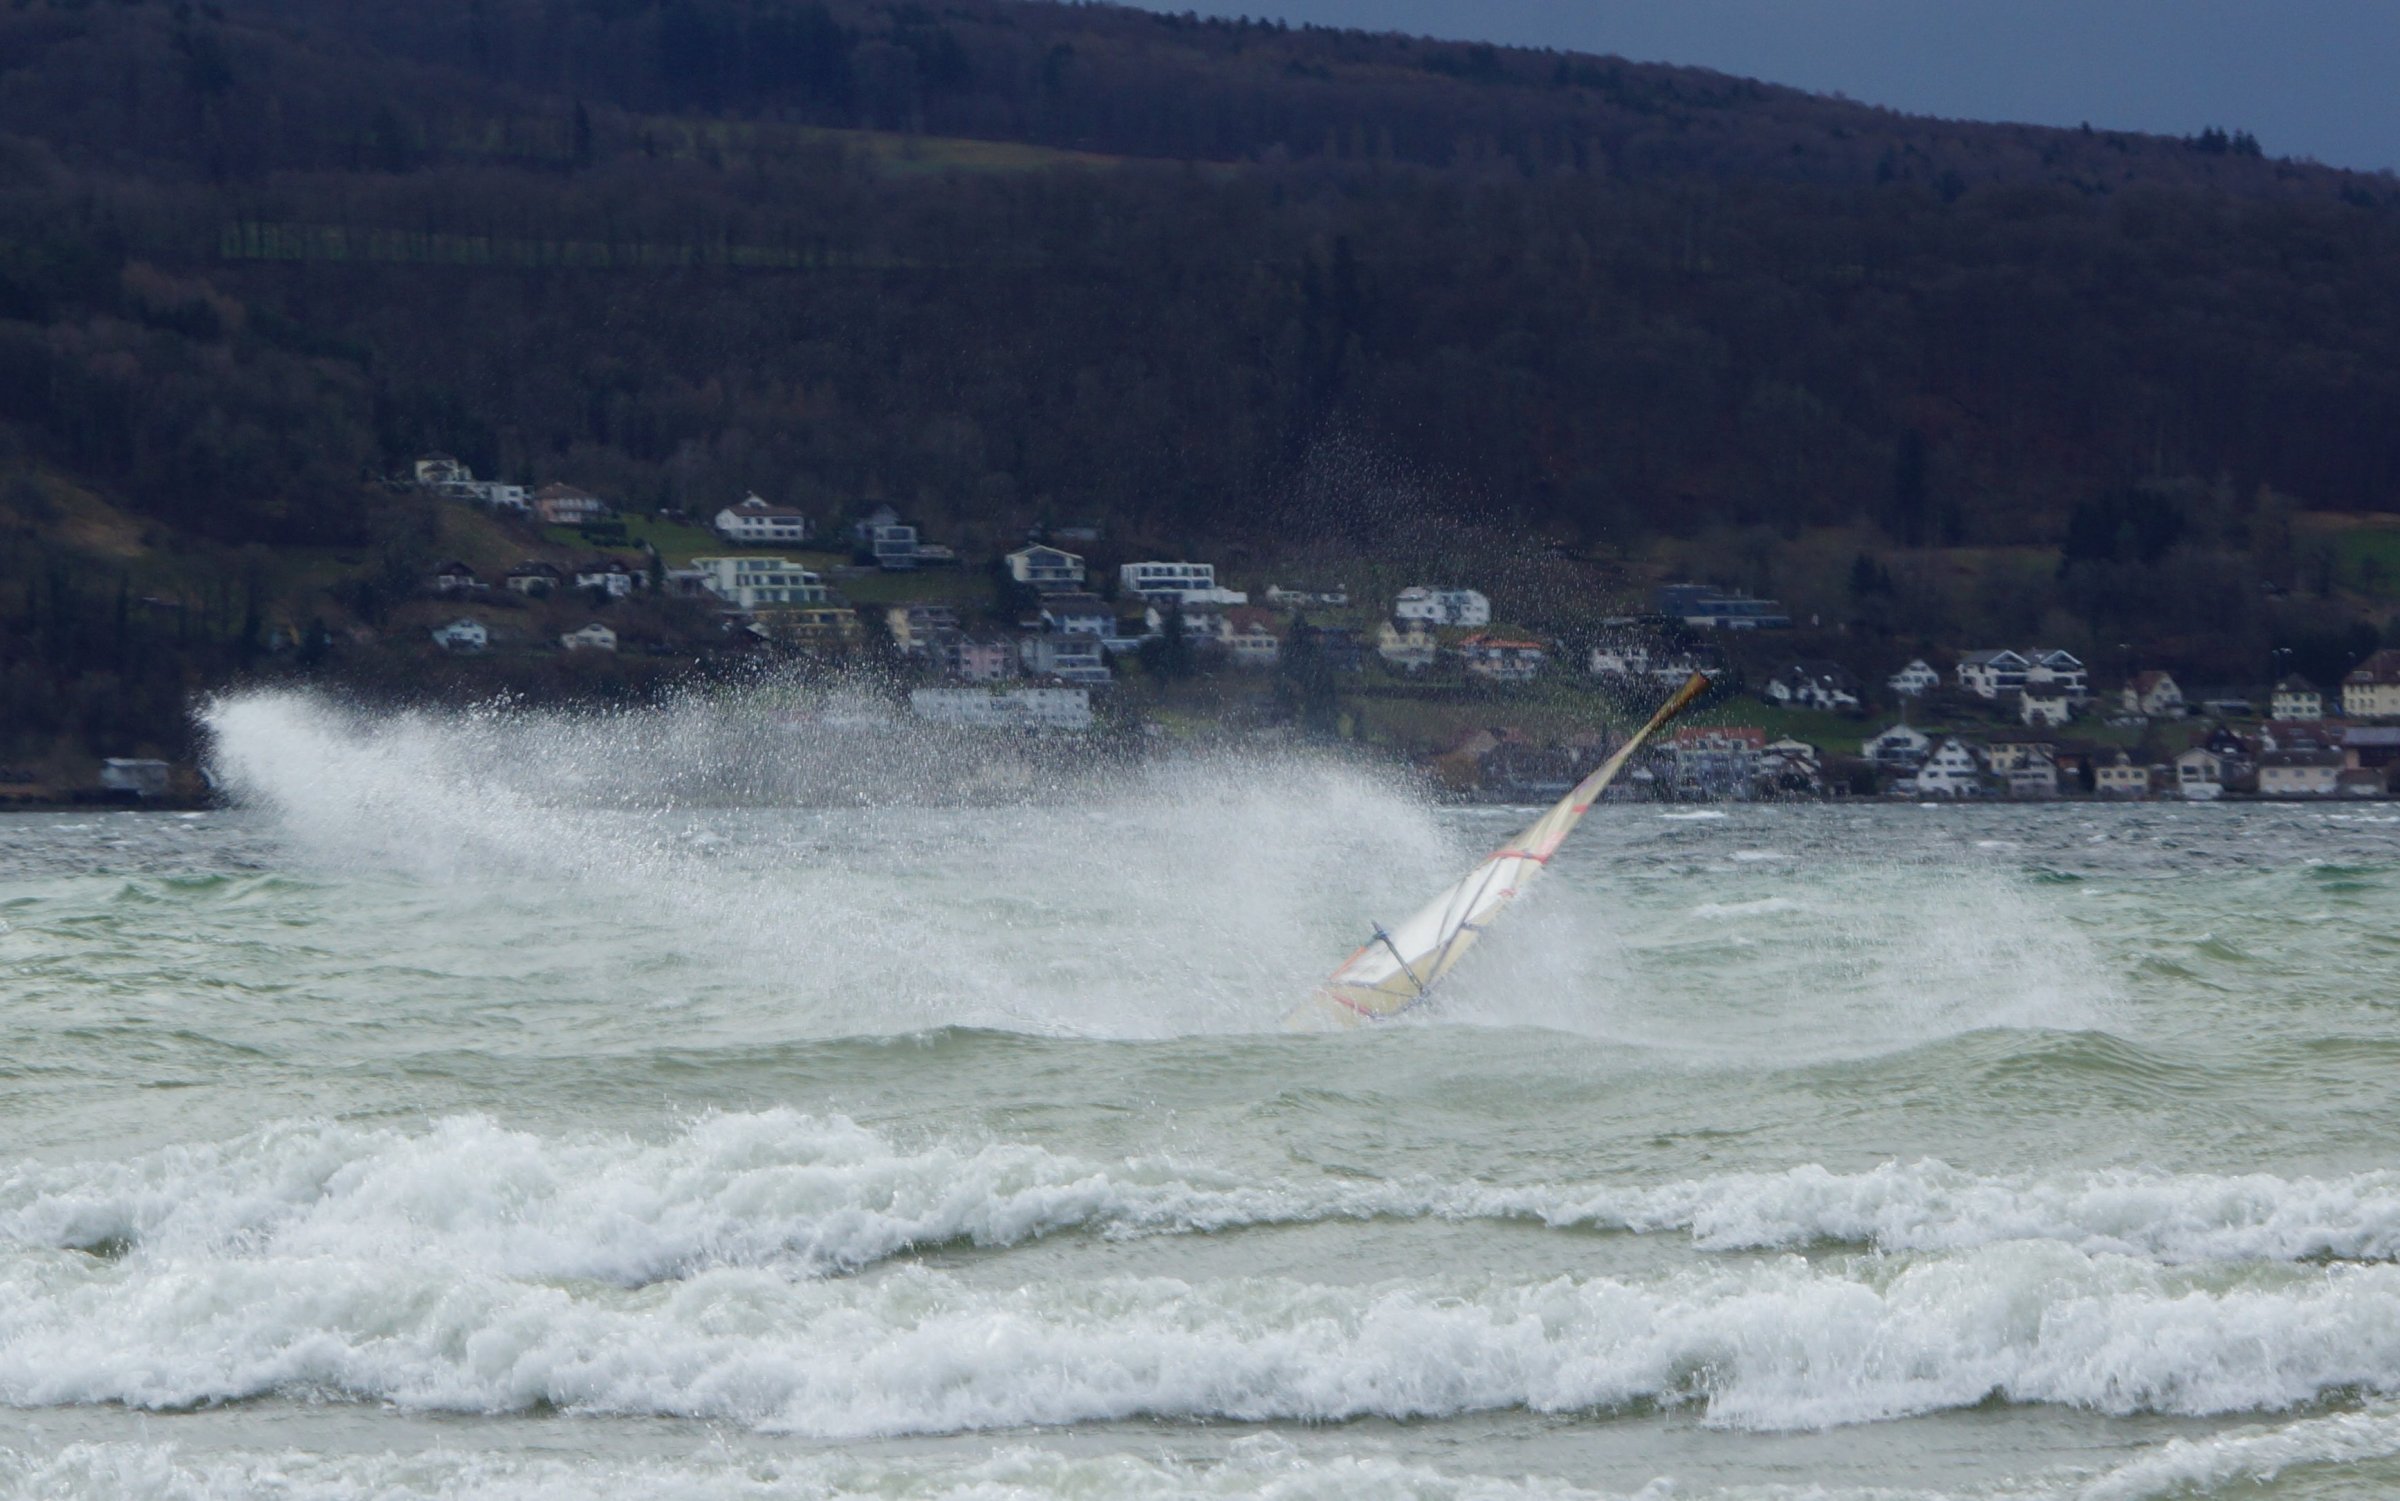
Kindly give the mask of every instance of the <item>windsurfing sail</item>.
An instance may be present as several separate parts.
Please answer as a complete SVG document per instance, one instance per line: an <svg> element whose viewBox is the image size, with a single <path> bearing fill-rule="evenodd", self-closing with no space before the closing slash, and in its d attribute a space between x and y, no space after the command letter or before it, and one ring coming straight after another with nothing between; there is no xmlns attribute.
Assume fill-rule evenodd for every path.
<svg viewBox="0 0 2400 1501"><path fill-rule="evenodd" d="M1545 813L1393 931L1377 926L1373 936L1287 1017L1287 1026L1347 1026L1393 1016L1423 1001L1507 905L1531 885L1563 841L1643 744L1707 689L1710 679L1696 672L1637 732Z"/></svg>

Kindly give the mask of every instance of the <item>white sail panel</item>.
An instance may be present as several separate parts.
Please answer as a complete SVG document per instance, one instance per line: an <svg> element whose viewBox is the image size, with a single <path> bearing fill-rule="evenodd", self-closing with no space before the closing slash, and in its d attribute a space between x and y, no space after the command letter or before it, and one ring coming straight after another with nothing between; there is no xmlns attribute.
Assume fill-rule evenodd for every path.
<svg viewBox="0 0 2400 1501"><path fill-rule="evenodd" d="M1395 929L1380 930L1287 1017L1287 1025L1352 1025L1393 1015L1423 1000L1511 901L1529 887L1567 836L1642 744L1708 687L1709 679L1694 673L1655 715L1620 748L1535 821Z"/></svg>

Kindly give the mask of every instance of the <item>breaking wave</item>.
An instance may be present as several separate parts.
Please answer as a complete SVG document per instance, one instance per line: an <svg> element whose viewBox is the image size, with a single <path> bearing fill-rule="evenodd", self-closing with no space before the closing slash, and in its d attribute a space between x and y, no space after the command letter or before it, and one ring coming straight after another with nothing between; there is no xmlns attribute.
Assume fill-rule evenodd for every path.
<svg viewBox="0 0 2400 1501"><path fill-rule="evenodd" d="M2400 1343L2400 1174L2321 1179L2116 1173L1979 1177L1930 1161L1838 1175L1817 1167L1633 1186L1309 1179L1257 1182L1163 1157L1102 1163L1015 1142L901 1144L847 1120L775 1111L702 1117L660 1141L594 1135L551 1139L462 1116L415 1133L306 1122L109 1163L17 1167L0 1180L0 1402L18 1406L104 1402L165 1410L268 1395L353 1397L416 1409L501 1413L540 1408L710 1419L828 1439L1141 1418L1315 1421L1697 1405L1713 1425L1811 1429L2004 1400L2126 1413L2214 1414L2280 1410L2344 1392L2394 1394ZM1567 1231L1682 1235L1717 1257L1649 1278L1432 1275L1345 1286L1267 1276L1186 1279L1116 1275L999 1283L894 1258L955 1242L1003 1249L1065 1232L1142 1237L1366 1218L1524 1220ZM1812 1260L1790 1250L1848 1245L1868 1250Z"/></svg>
<svg viewBox="0 0 2400 1501"><path fill-rule="evenodd" d="M1277 1435L1255 1434L1232 1441L1224 1458L1199 1464L1171 1456L1071 1454L1019 1443L964 1461L777 1453L650 1460L469 1451L448 1444L426 1453L187 1452L172 1442L81 1443L35 1453L0 1447L0 1495L15 1501L353 1501L368 1495L402 1501L582 1501L593 1496L643 1496L675 1501L1018 1501L1067 1495L1098 1501L1216 1501L1263 1496L1283 1501L1579 1501L2120 1501L2159 1501L2266 1483L2309 1466L2388 1463L2400 1457L2400 1415L2381 1408L2173 1439L2098 1471L2066 1467L1990 1485L1941 1489L1772 1484L1694 1485L1668 1474L1631 1488L1594 1488L1559 1479L1462 1474L1377 1454L1321 1455Z"/></svg>
<svg viewBox="0 0 2400 1501"><path fill-rule="evenodd" d="M225 1143L171 1147L120 1162L18 1167L0 1176L0 1245L102 1251L149 1266L191 1259L359 1258L425 1262L520 1279L582 1279L635 1288L717 1267L769 1267L806 1278L850 1272L910 1251L953 1244L1007 1248L1071 1230L1121 1236L1203 1234L1263 1226L1363 1220L1514 1220L1562 1230L1685 1235L1701 1249L1722 1252L1856 1246L1894 1253L1964 1251L2029 1240L2168 1264L2400 1259L2400 1172L2377 1171L2327 1179L2109 1171L2054 1175L1976 1175L1928 1160L1842 1174L1814 1166L1641 1185L1487 1183L1318 1177L1264 1182L1166 1156L1097 1162L1027 1143L934 1141L909 1146L845 1120L774 1111L706 1115L660 1142L601 1135L549 1139L477 1116L451 1117L420 1133L313 1122L283 1123Z"/></svg>
<svg viewBox="0 0 2400 1501"><path fill-rule="evenodd" d="M925 1266L898 1266L870 1279L794 1280L752 1267L718 1267L645 1289L513 1280L433 1262L353 1255L113 1261L61 1250L13 1258L0 1272L0 1397L13 1405L109 1402L162 1410L273 1394L342 1396L425 1410L675 1416L832 1439L1139 1419L1260 1421L1435 1418L1506 1409L1582 1414L1690 1404L1712 1425L1755 1430L1815 1429L2002 1401L2184 1415L2284 1410L2342 1392L2393 1395L2400 1364L2400 1267L2181 1269L2049 1244L2010 1242L1961 1253L1820 1265L1792 1256L1711 1264L1650 1279L1436 1277L1345 1287L1263 1276L1204 1280L1118 1276L992 1288Z"/></svg>

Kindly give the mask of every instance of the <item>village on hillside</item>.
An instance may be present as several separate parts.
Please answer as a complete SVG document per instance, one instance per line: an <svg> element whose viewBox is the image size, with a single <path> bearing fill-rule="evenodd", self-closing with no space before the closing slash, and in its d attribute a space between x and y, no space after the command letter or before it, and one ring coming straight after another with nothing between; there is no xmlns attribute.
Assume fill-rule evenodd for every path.
<svg viewBox="0 0 2400 1501"><path fill-rule="evenodd" d="M2251 685L2185 687L2170 671L2131 663L2111 682L2063 647L1971 645L1925 649L1894 670L1872 673L1771 600L1691 581L1655 585L1646 610L1604 616L1569 641L1537 620L1496 619L1492 597L1470 580L1432 578L1373 593L1337 577L1258 579L1255 590L1230 588L1212 561L1115 556L1098 523L1048 524L999 557L963 557L885 503L825 521L751 493L707 515L632 516L576 485L482 481L452 455L430 453L398 482L482 516L479 556L444 557L391 620L433 660L656 659L665 664L735 658L876 664L898 710L928 723L993 734L1165 737L1312 735L1349 741L1412 760L1450 795L1524 801L1558 794L1615 748L1623 731L1696 671L1717 683L1699 715L1659 740L1611 792L1622 799L1739 800L1839 797L1947 800L2384 798L2400 792L2400 649L2374 652L2334 684L2286 674ZM117 756L77 800L143 802L198 793L187 768ZM0 803L55 800L56 794L0 767Z"/></svg>

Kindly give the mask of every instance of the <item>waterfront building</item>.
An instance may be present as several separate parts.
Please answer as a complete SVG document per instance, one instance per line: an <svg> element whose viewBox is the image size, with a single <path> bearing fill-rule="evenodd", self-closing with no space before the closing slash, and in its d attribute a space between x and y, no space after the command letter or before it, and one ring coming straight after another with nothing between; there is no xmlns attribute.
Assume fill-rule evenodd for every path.
<svg viewBox="0 0 2400 1501"><path fill-rule="evenodd" d="M2137 761L2127 752L2120 749L2101 761L2094 769L2094 790L2099 796L2123 799L2146 799L2150 792L2150 774L2147 766Z"/></svg>
<svg viewBox="0 0 2400 1501"><path fill-rule="evenodd" d="M2178 755L2173 762L2174 782L2179 795L2188 800L2215 800L2223 794L2224 762L2218 754L2204 746L2195 746Z"/></svg>
<svg viewBox="0 0 2400 1501"><path fill-rule="evenodd" d="M1919 795L1930 797L1959 798L1980 797L1983 791L1983 766L1975 749L1956 737L1946 738L1923 762L1916 773L1915 784Z"/></svg>
<svg viewBox="0 0 2400 1501"><path fill-rule="evenodd" d="M2257 760L2258 791L2264 797L2329 797L2337 794L2339 774L2343 769L2343 754L2336 750L2294 750L2264 751Z"/></svg>

